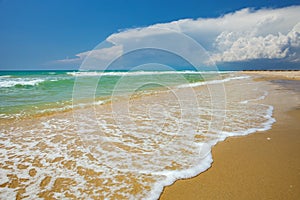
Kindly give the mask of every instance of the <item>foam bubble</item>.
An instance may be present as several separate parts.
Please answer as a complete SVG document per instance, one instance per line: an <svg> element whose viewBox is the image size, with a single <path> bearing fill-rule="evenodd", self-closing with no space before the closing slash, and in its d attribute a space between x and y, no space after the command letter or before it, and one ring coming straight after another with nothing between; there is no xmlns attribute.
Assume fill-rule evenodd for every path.
<svg viewBox="0 0 300 200"><path fill-rule="evenodd" d="M11 79L6 79L0 80L0 87L4 88L7 87L13 87L18 85L25 86L34 86L39 84L40 83L45 81L44 79L34 78L36 79L22 78L9 78Z"/></svg>
<svg viewBox="0 0 300 200"><path fill-rule="evenodd" d="M183 84L176 87L180 88L195 87L196 87L204 85L214 84L218 84L228 82L232 80L237 80L249 78L249 76L238 76L236 77L230 77L223 79L219 80L215 80L200 82L185 84Z"/></svg>

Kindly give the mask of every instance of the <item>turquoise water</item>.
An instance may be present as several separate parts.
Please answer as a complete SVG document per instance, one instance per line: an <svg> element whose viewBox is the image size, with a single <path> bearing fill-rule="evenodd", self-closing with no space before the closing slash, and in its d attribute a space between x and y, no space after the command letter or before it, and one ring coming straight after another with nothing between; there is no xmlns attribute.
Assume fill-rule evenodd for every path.
<svg viewBox="0 0 300 200"><path fill-rule="evenodd" d="M80 98L84 101L93 98L100 103L110 99L112 94L117 95L122 95L127 93L148 91L154 89L171 87L175 85L194 82L198 82L203 80L203 74L199 72L189 71L137 71L139 72L113 71L104 72L96 71L90 72L68 71L0 71L0 118L12 118L44 113L61 111L73 108L74 84L77 84L76 90L81 90L79 96L77 92L76 98ZM211 76L210 73L205 76Z"/></svg>

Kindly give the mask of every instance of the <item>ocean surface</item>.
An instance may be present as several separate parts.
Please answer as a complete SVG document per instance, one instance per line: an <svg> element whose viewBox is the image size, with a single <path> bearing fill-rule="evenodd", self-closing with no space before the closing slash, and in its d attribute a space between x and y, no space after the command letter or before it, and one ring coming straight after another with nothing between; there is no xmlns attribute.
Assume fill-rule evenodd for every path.
<svg viewBox="0 0 300 200"><path fill-rule="evenodd" d="M0 79L0 199L8 198L37 199L43 198L68 199L158 199L165 185L169 185L178 179L192 177L208 169L212 164L211 148L217 143L230 136L245 135L258 131L270 129L274 120L272 116L273 107L263 102L268 95L269 87L266 83L252 81L250 76L232 72L161 71L110 71L106 72L96 71L33 71L15 72L1 71Z"/></svg>
<svg viewBox="0 0 300 200"><path fill-rule="evenodd" d="M80 86L87 93L83 94L82 101L85 97L89 103L91 98L95 98L100 103L111 98L112 93L116 90L115 86L122 77L127 77L123 88L119 92L120 96L130 89L134 87L134 84L139 84L151 81L153 84L143 84L143 87L134 89L141 91L151 89L165 87L180 84L186 82L197 82L203 80L203 76L209 77L211 73L204 73L192 71L182 71L178 72L170 71L165 71L161 72L157 71L137 71L133 72L119 71L110 71L106 72L94 71L90 72L68 71L0 71L0 118L15 118L38 114L61 111L68 110L78 106L83 106L83 104L77 105L73 104L73 91L75 81L80 82ZM96 88L91 88L91 85L95 86L96 82ZM92 96L87 96L87 94L92 94ZM164 83L159 85L155 83Z"/></svg>

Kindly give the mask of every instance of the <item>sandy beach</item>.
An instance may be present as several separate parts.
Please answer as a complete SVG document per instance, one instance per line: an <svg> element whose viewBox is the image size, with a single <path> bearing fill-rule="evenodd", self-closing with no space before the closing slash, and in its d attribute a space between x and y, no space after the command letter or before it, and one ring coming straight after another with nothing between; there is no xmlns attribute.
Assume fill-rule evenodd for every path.
<svg viewBox="0 0 300 200"><path fill-rule="evenodd" d="M262 76L262 80L282 79L287 80L300 80L300 75L299 71L295 71L291 70L292 71L246 71L242 72L245 74L252 75L258 75Z"/></svg>
<svg viewBox="0 0 300 200"><path fill-rule="evenodd" d="M0 200L195 200L300 200L300 1L196 1L79 1L16 1L0 0L0 142Z"/></svg>
<svg viewBox="0 0 300 200"><path fill-rule="evenodd" d="M170 90L155 90L151 92L120 96L108 103L76 108L72 110L17 120L13 124L9 119L0 121L1 126L0 137L0 199L159 199L164 187L161 199L299 199L300 138L298 122L300 115L299 104L299 82L267 77L261 74L253 74L249 76L239 73L224 74L220 79L181 85ZM272 129L265 132L261 130L268 130L272 124ZM182 180L199 174L194 178ZM274 124L274 118L278 121Z"/></svg>
<svg viewBox="0 0 300 200"><path fill-rule="evenodd" d="M218 144L212 149L212 153L214 161L210 169L193 178L184 180L178 180L172 185L165 188L160 200L179 199L300 199L300 130L299 121L300 117L299 98L299 81L287 81L289 80L299 80L300 75L299 71L284 72L270 72L252 71L243 73L255 76L257 81L272 81L267 83L273 87L265 101L274 106L274 116L276 121L270 130L239 137L229 137L225 141ZM285 81L279 81L284 79Z"/></svg>

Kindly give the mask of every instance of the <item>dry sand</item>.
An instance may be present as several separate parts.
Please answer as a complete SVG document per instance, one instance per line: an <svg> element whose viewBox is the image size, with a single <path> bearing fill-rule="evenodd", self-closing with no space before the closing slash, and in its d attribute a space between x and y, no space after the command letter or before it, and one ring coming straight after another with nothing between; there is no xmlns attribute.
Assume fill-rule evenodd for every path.
<svg viewBox="0 0 300 200"><path fill-rule="evenodd" d="M299 103L300 95L281 85L274 88L266 100L274 106L274 116L277 121L273 126L271 130L256 133L243 137L239 137L229 138L215 146L212 151L214 161L211 168L205 172L191 179L181 180L176 181L173 185L166 187L160 199L162 200L191 199L285 199L300 199L300 110ZM299 72L247 72L247 74L258 75L258 80L262 81L280 79L298 79L300 76ZM293 89L299 89L295 84Z"/></svg>
<svg viewBox="0 0 300 200"><path fill-rule="evenodd" d="M300 80L300 71L244 71L241 73L245 73L251 75L261 75L265 80L267 79L269 80L276 79L295 80Z"/></svg>

